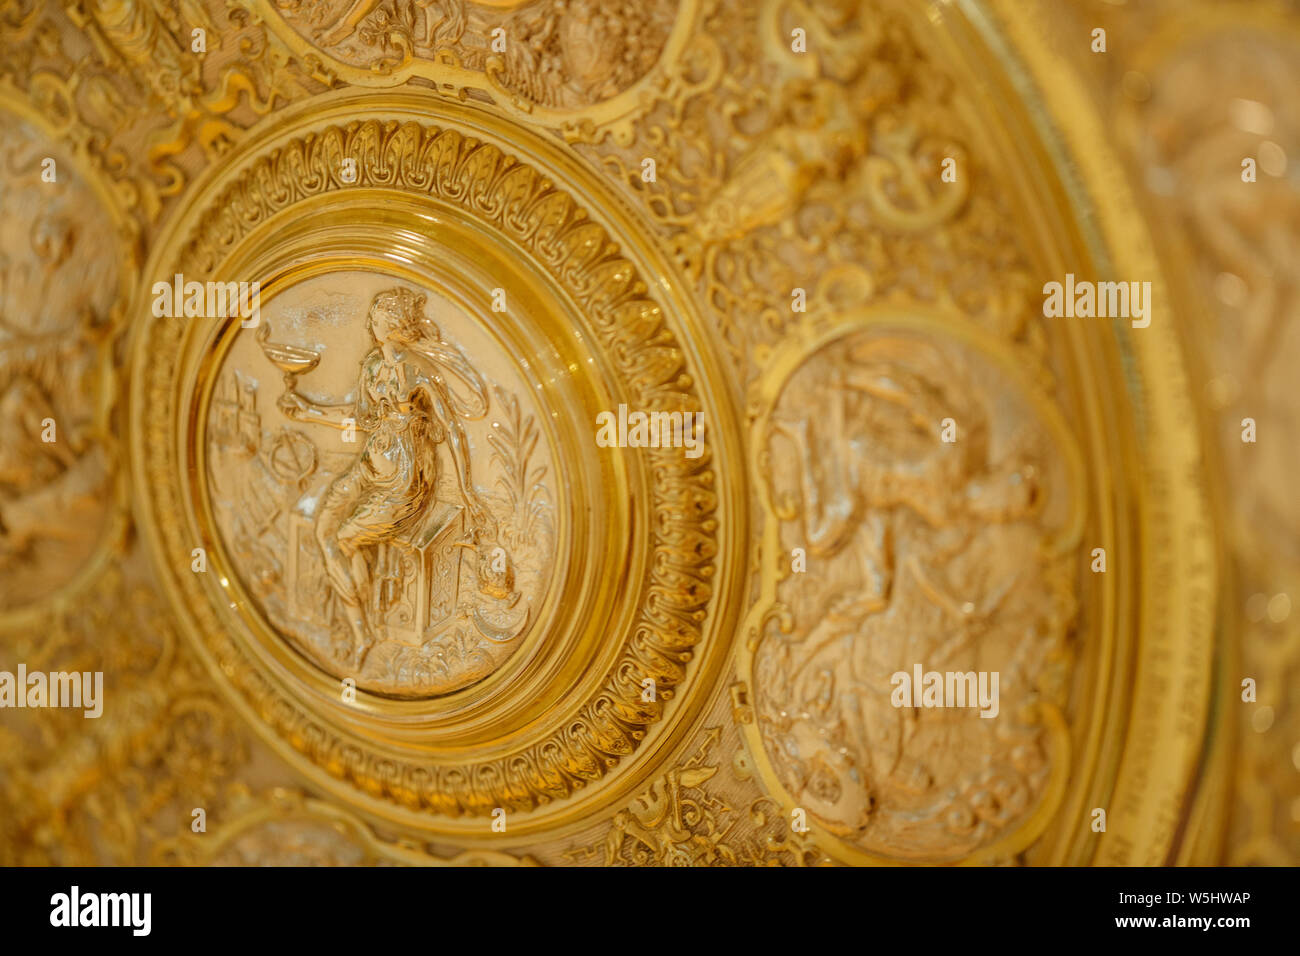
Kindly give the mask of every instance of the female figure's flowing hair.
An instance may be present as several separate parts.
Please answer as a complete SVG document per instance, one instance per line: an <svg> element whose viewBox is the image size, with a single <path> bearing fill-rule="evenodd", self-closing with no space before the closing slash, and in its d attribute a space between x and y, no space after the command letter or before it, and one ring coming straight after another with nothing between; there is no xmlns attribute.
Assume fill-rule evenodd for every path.
<svg viewBox="0 0 1300 956"><path fill-rule="evenodd" d="M427 400L431 423L443 429L457 470L462 493L474 525L486 521L488 512L481 502L471 481L468 444L463 423L480 419L488 413L489 394L486 382L457 346L443 339L439 327L424 313L427 295L399 287L379 294L375 298L371 308L381 308L396 320L390 329L389 340L405 348L408 358L423 368L424 374L420 384Z"/></svg>

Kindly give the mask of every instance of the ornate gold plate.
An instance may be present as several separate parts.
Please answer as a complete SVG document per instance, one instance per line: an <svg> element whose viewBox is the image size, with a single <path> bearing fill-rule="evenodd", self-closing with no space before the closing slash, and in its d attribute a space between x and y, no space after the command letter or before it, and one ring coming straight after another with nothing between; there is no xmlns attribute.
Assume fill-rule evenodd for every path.
<svg viewBox="0 0 1300 956"><path fill-rule="evenodd" d="M0 670L102 672L102 719L47 706L4 711L0 731L0 862L655 865L1287 863L1299 859L1297 521L1293 498L1297 215L1294 10L1268 2L1064 0L435 0L17 0L0 16ZM1044 288L1065 278L1145 284L1151 323L1049 314ZM897 702L898 674L997 675L997 700L962 708Z"/></svg>

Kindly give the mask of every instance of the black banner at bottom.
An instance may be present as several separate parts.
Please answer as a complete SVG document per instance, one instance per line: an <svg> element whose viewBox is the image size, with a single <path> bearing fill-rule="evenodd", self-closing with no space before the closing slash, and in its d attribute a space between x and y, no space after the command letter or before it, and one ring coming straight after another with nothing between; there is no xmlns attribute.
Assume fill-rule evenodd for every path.
<svg viewBox="0 0 1300 956"><path fill-rule="evenodd" d="M556 937L562 921L575 921L586 930L573 939L595 942L616 923L635 934L717 933L720 920L731 934L746 935L746 920L762 935L784 920L796 921L801 931L920 927L927 941L970 939L972 931L1035 929L1049 923L1061 939L1108 937L1182 940L1193 934L1227 944L1261 930L1275 934L1290 927L1295 895L1294 869L1106 869L934 868L706 871L573 869L157 869L0 869L0 912L7 940L77 934L83 943L93 937L129 946L144 941L233 943L267 941L373 943L391 928L430 934L432 944L446 931L489 932L498 939Z"/></svg>

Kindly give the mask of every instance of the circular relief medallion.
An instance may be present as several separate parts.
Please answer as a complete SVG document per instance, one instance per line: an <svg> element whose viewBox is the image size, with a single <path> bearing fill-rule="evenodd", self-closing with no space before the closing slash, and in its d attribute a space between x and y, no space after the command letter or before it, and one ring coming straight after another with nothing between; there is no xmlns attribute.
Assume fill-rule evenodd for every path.
<svg viewBox="0 0 1300 956"><path fill-rule="evenodd" d="M381 275L339 271L294 285L263 308L257 333L237 335L218 367L204 435L215 524L246 588L275 630L324 670L377 693L412 697L445 694L481 680L515 651L540 609L555 563L555 471L548 444L540 441L539 410L506 354L455 304L431 291Z"/></svg>
<svg viewBox="0 0 1300 956"><path fill-rule="evenodd" d="M738 526L737 430L711 344L676 282L646 281L674 273L602 183L554 145L480 109L403 94L346 94L287 111L197 184L193 201L158 244L134 309L132 439L144 531L187 633L266 739L344 797L407 824L452 833L480 833L494 809L532 813L509 826L520 837L636 787L637 754L672 745L699 714L727 647L715 637L735 608L744 529ZM635 421L637 414L698 424L698 434L678 442L600 441L600 422ZM617 781L580 794L611 773Z"/></svg>
<svg viewBox="0 0 1300 956"><path fill-rule="evenodd" d="M620 138L631 138L626 119L647 109L655 93L686 77L689 46L703 14L698 0L486 0L474 3L396 5L378 0L251 0L255 15L288 47L351 84L366 87L396 88L417 77L435 84L441 90L472 90L492 97L499 109L525 124L564 129L566 137L591 137L598 127L617 128Z"/></svg>
<svg viewBox="0 0 1300 956"><path fill-rule="evenodd" d="M114 212L65 152L37 124L0 109L0 163L6 171L0 186L0 215L25 227L4 230L0 251L0 617L28 609L85 576L94 556L104 550L113 512L115 468L107 422L112 387L108 370L113 326L123 312L123 268Z"/></svg>
<svg viewBox="0 0 1300 956"><path fill-rule="evenodd" d="M945 323L902 319L846 325L813 346L805 356L772 370L768 403L755 432L756 469L770 524L763 566L766 598L755 611L761 636L746 663L754 691L750 741L772 785L852 856L937 861L965 857L1022 831L1042 808L1058 799L1069 748L1062 717L1069 674L1077 556L1068 544L1077 536L1079 480L1077 453L1053 406L1017 378L1011 358L996 360L999 347Z"/></svg>
<svg viewBox="0 0 1300 956"><path fill-rule="evenodd" d="M578 108L618 94L644 76L656 62L666 44L681 5L671 0L502 0L458 5L453 14L437 6L416 5L403 17L379 0L282 0L271 15L283 18L293 32L342 64L382 76L416 63L432 66L453 63L468 73L490 74L496 83L528 102L555 107Z"/></svg>

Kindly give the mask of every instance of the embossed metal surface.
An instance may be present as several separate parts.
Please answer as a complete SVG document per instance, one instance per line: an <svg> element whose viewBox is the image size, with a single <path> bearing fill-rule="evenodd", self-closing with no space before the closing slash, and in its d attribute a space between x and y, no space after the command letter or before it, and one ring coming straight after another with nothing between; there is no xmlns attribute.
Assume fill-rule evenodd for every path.
<svg viewBox="0 0 1300 956"><path fill-rule="evenodd" d="M13 1L0 8L0 670L102 672L103 716L50 706L0 710L0 863L701 865L1294 863L1300 860L1300 720L1295 703L1299 517L1288 493L1297 443L1295 283L1300 196L1294 90L1300 16L1286 5L959 0L589 2L585 0ZM1042 288L1069 275L1150 283L1151 323L1045 315ZM897 704L895 675L914 669L999 675L996 712ZM257 314L230 316L187 304L186 284L257 283ZM681 424L701 445L640 440L628 411ZM602 414L621 421L615 448L597 438ZM1257 157L1259 181L1242 182L1241 157Z"/></svg>

